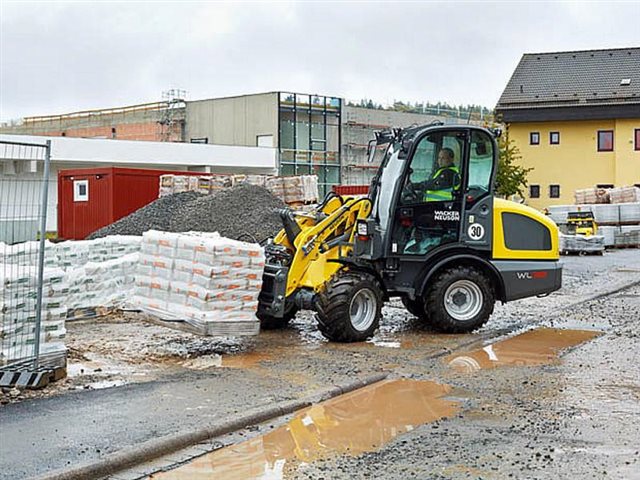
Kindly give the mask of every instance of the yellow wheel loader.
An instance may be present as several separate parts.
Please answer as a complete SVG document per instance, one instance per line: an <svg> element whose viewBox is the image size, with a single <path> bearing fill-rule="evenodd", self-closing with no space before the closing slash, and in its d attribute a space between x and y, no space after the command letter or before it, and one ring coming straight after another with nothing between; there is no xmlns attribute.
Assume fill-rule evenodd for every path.
<svg viewBox="0 0 640 480"><path fill-rule="evenodd" d="M597 224L595 220L592 212L584 212L578 211L576 212L569 212L567 215L567 233L571 235L582 235L587 237L596 235L598 230Z"/></svg>
<svg viewBox="0 0 640 480"><path fill-rule="evenodd" d="M409 311L441 332L460 333L473 331L487 322L497 300L504 302L536 295L543 296L560 288L562 271L559 260L558 231L555 223L533 208L493 197L498 162L497 131L468 125L456 126L437 124L378 132L369 146L369 159L382 152L382 161L367 198L346 198L330 193L316 210L309 213L281 210L284 229L265 246L266 262L257 315L264 329L284 327L302 308L316 311L319 329L328 340L343 342L362 341L372 336L379 325L383 303L392 297L399 297Z"/></svg>

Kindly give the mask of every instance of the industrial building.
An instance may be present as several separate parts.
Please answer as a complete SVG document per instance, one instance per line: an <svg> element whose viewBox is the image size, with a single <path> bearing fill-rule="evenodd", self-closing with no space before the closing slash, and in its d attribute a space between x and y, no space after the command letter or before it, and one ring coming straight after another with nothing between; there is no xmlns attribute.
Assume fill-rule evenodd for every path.
<svg viewBox="0 0 640 480"><path fill-rule="evenodd" d="M496 112L507 125L509 137L520 151L522 165L534 168L528 175L529 187L526 197L527 203L538 208L554 205L574 203L574 190L598 186L607 187L640 184L640 48L615 49L529 54L524 54L496 106Z"/></svg>
<svg viewBox="0 0 640 480"><path fill-rule="evenodd" d="M0 134L0 142L19 142L31 144L45 144L46 140L51 140L51 157L47 209L47 230L58 231L58 175L61 170L114 167L210 173L230 173L273 174L277 173L277 152L275 148L263 148L217 145L196 145L177 143L126 141L115 142L111 140L13 135ZM0 143L0 182L12 180L13 189L0 190L0 219L17 215L20 204L27 197L25 193L36 180L42 177L42 162L24 162L10 143ZM86 196L91 196L94 192L90 190Z"/></svg>
<svg viewBox="0 0 640 480"><path fill-rule="evenodd" d="M366 162L366 146L375 130L428 123L437 120L445 122L460 122L456 117L416 114L349 106L340 97L283 92L273 92L191 101L185 101L182 92L173 91L161 102L148 104L47 116L27 117L17 124L0 126L0 133L166 142L178 142L275 148L277 152L277 172L282 175L314 174L318 176L320 193L324 194L335 184L368 184L378 165Z"/></svg>

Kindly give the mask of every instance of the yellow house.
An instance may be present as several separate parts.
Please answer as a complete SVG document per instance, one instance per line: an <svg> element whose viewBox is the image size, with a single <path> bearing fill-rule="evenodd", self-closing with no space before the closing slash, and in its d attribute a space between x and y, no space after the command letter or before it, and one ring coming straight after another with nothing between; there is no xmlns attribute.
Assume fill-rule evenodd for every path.
<svg viewBox="0 0 640 480"><path fill-rule="evenodd" d="M536 209L558 204L574 204L574 190L598 186L615 186L640 185L640 48L613 49L530 54L524 54L498 102L496 112L507 126L507 134L521 152L523 166L535 168L528 175L529 186L525 201Z"/></svg>

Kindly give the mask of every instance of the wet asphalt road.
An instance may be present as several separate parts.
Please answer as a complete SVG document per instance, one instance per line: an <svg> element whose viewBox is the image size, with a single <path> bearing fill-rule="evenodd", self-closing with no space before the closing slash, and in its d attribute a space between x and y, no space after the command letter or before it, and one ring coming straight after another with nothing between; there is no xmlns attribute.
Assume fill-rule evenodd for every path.
<svg viewBox="0 0 640 480"><path fill-rule="evenodd" d="M640 444L638 418L638 322L640 318L638 288L580 305L579 300L640 278L640 256L637 250L623 250L600 257L567 257L563 290L545 299L528 299L498 307L490 323L476 334L448 336L432 334L395 303L386 307L382 329L371 342L348 345L325 343L308 315L301 315L287 331L262 333L258 338L229 344L229 351L250 357L259 353L258 361L237 369L218 368L204 362L195 369L173 364L148 374L151 381L100 390L65 393L55 397L34 399L0 407L0 467L4 478L23 478L92 459L154 437L187 430L263 404L301 397L332 384L381 371L392 371L394 376L430 380L453 386L463 406L460 416L419 427L377 451L356 457L338 456L295 467L293 478L407 478L508 478L510 473L514 478L632 478L640 460L635 452ZM494 369L467 376L450 370L441 358L452 351L477 347L496 335L538 324L567 328L594 328L606 334L566 354L561 365ZM226 444L256 433L256 429L223 438ZM210 355L211 350L195 348L189 356Z"/></svg>

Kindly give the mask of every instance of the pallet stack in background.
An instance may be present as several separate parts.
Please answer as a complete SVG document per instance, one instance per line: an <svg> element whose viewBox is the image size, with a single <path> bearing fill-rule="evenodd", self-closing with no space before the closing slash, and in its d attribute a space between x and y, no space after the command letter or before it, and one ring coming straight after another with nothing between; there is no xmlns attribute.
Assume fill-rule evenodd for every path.
<svg viewBox="0 0 640 480"><path fill-rule="evenodd" d="M575 193L576 205L548 206L549 215L558 225L561 231L566 234L567 216L568 212L583 211L591 211L598 226L598 234L603 236L605 247L616 248L640 247L640 188L633 186L607 189L595 188L577 190Z"/></svg>
<svg viewBox="0 0 640 480"><path fill-rule="evenodd" d="M194 191L203 194L211 194L221 189L228 188L245 183L264 187L287 204L298 205L317 203L318 199L318 179L316 175L285 176L285 177L266 175L176 175L171 174L160 176L159 197L181 192Z"/></svg>

